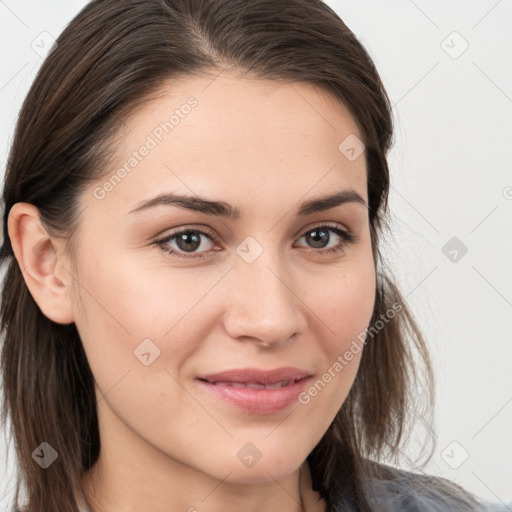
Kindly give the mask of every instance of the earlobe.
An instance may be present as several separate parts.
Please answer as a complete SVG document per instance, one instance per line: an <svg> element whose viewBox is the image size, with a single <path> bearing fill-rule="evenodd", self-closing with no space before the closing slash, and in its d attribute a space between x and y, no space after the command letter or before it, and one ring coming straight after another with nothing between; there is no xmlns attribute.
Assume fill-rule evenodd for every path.
<svg viewBox="0 0 512 512"><path fill-rule="evenodd" d="M61 280L57 275L57 271L61 263L60 259L61 253L57 248L57 241L50 237L41 223L38 209L32 204L19 202L12 206L8 219L8 232L15 257L18 262L28 288L34 299L45 316L57 323L66 324L74 322L74 318L69 289L72 279Z"/></svg>

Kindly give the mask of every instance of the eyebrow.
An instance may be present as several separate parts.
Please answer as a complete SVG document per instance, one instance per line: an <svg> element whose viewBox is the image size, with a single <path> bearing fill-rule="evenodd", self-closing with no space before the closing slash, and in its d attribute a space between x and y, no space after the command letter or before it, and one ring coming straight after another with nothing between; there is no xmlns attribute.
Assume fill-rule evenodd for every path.
<svg viewBox="0 0 512 512"><path fill-rule="evenodd" d="M136 204L134 209L129 212L129 214L140 212L160 205L175 206L181 208L200 212L205 214L218 216L233 220L237 220L241 218L241 213L239 209L225 202L209 200L202 197L171 193L162 193L155 197ZM319 197L301 204L296 213L297 217L303 217L313 213L327 210L346 203L358 203L367 207L366 201L353 189L346 189L336 193Z"/></svg>

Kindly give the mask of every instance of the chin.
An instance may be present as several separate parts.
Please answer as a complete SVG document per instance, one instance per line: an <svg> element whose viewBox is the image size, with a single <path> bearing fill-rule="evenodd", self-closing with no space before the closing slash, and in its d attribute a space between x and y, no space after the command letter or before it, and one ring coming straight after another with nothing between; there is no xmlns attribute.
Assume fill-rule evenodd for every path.
<svg viewBox="0 0 512 512"><path fill-rule="evenodd" d="M251 468L236 467L236 468L226 468L226 473L231 472L225 480L227 482L241 484L249 484L253 485L258 484L265 484L282 480L287 478L299 469L300 465L294 466L278 467L270 460L265 464L261 461Z"/></svg>
<svg viewBox="0 0 512 512"><path fill-rule="evenodd" d="M234 482L250 484L265 483L285 479L297 471L306 457L298 457L296 448L292 453L287 454L282 452L276 453L275 449L266 453L255 454L251 461L251 455L246 455L252 448L246 445L237 453L235 464L226 465L224 476L230 472L229 476L226 480Z"/></svg>

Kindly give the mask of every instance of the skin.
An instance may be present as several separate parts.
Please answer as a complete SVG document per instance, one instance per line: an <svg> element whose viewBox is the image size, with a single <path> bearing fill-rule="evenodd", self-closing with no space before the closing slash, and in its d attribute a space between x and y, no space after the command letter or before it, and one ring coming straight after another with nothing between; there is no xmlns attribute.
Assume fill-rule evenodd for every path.
<svg viewBox="0 0 512 512"><path fill-rule="evenodd" d="M65 253L65 241L47 235L32 204L18 203L11 210L8 227L15 254L31 293L44 314L57 323L76 323L95 381L102 448L98 463L83 478L86 499L93 512L167 511L229 512L300 511L300 492L309 511L322 511L326 505L312 489L306 457L318 443L344 401L355 378L361 355L360 351L314 398L273 414L252 414L212 397L194 380L197 375L242 367L272 368L291 366L308 370L317 380L345 352L370 323L376 287L367 207L353 201L300 219L294 215L299 203L350 187L367 201L367 181L364 155L350 162L337 148L350 133L363 138L354 120L335 98L310 84L255 80L226 71L214 79L207 75L166 83L155 98L124 121L109 176L122 166L159 124L193 95L199 103L128 175L100 200L94 196L94 188L105 184L105 179L91 185L80 197L82 213L74 271ZM195 194L239 207L243 217L237 221L165 205L129 215L137 203L166 191ZM201 246L182 258L169 255L154 243L176 228L209 228L217 240L201 235ZM307 234L327 221L351 232L358 238L338 252L321 254L344 241L332 230L323 245L313 245ZM147 367L133 353L147 337L160 349L160 355ZM250 265L235 250L249 236L264 250ZM254 466L246 467L236 453L250 441L263 455ZM177 239L166 243L180 253Z"/></svg>

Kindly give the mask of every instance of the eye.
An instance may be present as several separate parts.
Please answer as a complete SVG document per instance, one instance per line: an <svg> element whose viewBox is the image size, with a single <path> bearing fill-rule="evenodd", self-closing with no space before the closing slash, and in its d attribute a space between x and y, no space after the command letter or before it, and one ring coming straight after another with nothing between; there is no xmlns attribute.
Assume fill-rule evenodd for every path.
<svg viewBox="0 0 512 512"><path fill-rule="evenodd" d="M162 239L156 241L155 243L165 252L173 256L189 258L205 257L203 254L192 254L188 257L186 253L194 252L200 247L204 248L204 244L202 244L201 237L206 237L211 240L215 241L214 235L208 231L197 228L189 228L176 231ZM177 249L169 246L169 242L173 241L175 241L177 245Z"/></svg>
<svg viewBox="0 0 512 512"><path fill-rule="evenodd" d="M355 242L356 238L354 234L344 230L339 227L338 224L326 223L307 231L301 238L305 238L313 247L313 249L318 248L324 248L326 243L331 242L331 237L330 232L334 232L336 236L340 239L335 245L325 250L319 251L310 250L309 252L318 252L323 255L340 252L349 244Z"/></svg>
<svg viewBox="0 0 512 512"><path fill-rule="evenodd" d="M164 238L155 241L154 244L158 246L166 253L176 257L193 258L203 258L207 255L208 251L196 252L199 248L205 249L204 244L200 238L204 237L217 244L216 236L210 231L198 228L187 228L174 231ZM340 252L345 248L345 246L356 241L356 235L340 228L338 224L329 223L325 223L305 232L300 239L305 238L310 245L309 252L324 254ZM331 240L331 231L339 240L334 246L324 250L317 250L324 248ZM220 249L212 249L217 252ZM174 243L174 247L169 244Z"/></svg>

